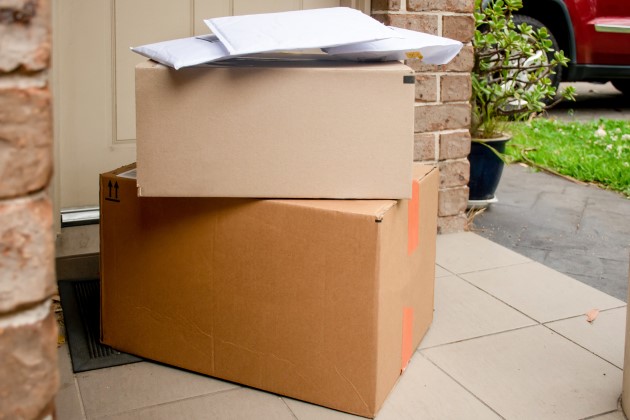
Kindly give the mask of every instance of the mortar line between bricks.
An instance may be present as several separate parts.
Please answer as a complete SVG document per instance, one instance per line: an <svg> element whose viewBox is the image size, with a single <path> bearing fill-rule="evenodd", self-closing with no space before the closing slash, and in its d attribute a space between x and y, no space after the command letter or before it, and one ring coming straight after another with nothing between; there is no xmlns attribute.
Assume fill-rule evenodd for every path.
<svg viewBox="0 0 630 420"><path fill-rule="evenodd" d="M468 101L453 101L451 102L432 102L428 103L422 102L415 102L414 106L417 107L429 107L434 106L455 105L468 105L471 103Z"/></svg>
<svg viewBox="0 0 630 420"><path fill-rule="evenodd" d="M438 16L471 16L473 12L461 12L439 11L408 11L410 10L389 11L383 10L385 11L372 11L370 15L414 15L419 16L423 15Z"/></svg>

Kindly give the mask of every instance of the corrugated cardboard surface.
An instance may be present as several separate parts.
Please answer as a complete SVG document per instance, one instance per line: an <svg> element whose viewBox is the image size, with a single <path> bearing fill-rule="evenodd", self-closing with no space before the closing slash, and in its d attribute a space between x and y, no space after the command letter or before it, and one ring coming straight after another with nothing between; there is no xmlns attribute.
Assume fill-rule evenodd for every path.
<svg viewBox="0 0 630 420"><path fill-rule="evenodd" d="M203 66L174 70L153 62L145 62L136 67L137 152L139 195L146 196L304 198L370 198L393 199L410 197L410 183L413 157L414 83L404 83L404 76L413 81L413 71L399 62L363 64L335 62L308 62L263 63L259 62L228 66Z"/></svg>
<svg viewBox="0 0 630 420"><path fill-rule="evenodd" d="M419 166L416 173L419 187L418 215L408 215L409 200L268 200L216 198L137 198L135 180L116 176L124 169L101 175L101 251L102 341L117 349L151 359L321 405L369 417L374 416L406 365L403 331L412 331L408 341L414 350L432 321L438 170ZM408 242L413 234L418 234L418 245L409 255ZM409 220L418 217L418 232L409 232Z"/></svg>

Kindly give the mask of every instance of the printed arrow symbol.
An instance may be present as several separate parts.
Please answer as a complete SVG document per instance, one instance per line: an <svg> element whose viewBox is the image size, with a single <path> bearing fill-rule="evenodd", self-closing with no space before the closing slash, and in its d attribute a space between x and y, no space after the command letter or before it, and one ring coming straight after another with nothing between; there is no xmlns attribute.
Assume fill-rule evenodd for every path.
<svg viewBox="0 0 630 420"><path fill-rule="evenodd" d="M118 192L119 186L117 182L117 180L114 185L115 193L115 198L118 199Z"/></svg>
<svg viewBox="0 0 630 420"><path fill-rule="evenodd" d="M109 190L108 197L111 197L112 195L112 184L111 179L108 183L108 188Z"/></svg>

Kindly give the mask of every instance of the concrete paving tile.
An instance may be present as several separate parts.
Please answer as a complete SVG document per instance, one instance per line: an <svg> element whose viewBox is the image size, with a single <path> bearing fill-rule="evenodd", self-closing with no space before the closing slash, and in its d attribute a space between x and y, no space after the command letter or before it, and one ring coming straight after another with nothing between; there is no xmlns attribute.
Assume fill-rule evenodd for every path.
<svg viewBox="0 0 630 420"><path fill-rule="evenodd" d="M437 252L436 261L438 265L453 273L458 274L523 263L530 261L530 260L489 240L470 232L463 233L443 234L437 236Z"/></svg>
<svg viewBox="0 0 630 420"><path fill-rule="evenodd" d="M58 392L55 398L55 405L57 418L62 419L74 420L85 419L78 387L73 374L71 365L71 361L68 346L69 345L65 344L58 348L58 364L60 376L60 384Z"/></svg>
<svg viewBox="0 0 630 420"><path fill-rule="evenodd" d="M104 416L192 397L238 388L238 385L182 370L148 362L141 362L132 364L97 370L76 374L86 414L88 418Z"/></svg>
<svg viewBox="0 0 630 420"><path fill-rule="evenodd" d="M436 278L435 289L435 303L434 320L427 334L421 343L419 348L423 348L448 343L536 324L536 321L529 318L469 283L455 276Z"/></svg>
<svg viewBox="0 0 630 420"><path fill-rule="evenodd" d="M436 270L435 275L436 278L448 276L452 275L452 273L436 264L435 269Z"/></svg>
<svg viewBox="0 0 630 420"><path fill-rule="evenodd" d="M297 400L285 397L282 398L287 405L297 420L318 420L322 419L329 420L363 420L366 418L358 416L330 409L320 406Z"/></svg>
<svg viewBox="0 0 630 420"><path fill-rule="evenodd" d="M529 263L461 275L461 277L496 297L507 304L540 322L547 322L581 315L594 308L601 310L624 306L624 302L608 295L534 261Z"/></svg>
<svg viewBox="0 0 630 420"><path fill-rule="evenodd" d="M626 321L626 308L619 308L600 312L598 316L593 323L586 322L586 315L548 323L545 325L560 334L613 364L621 369L623 368L624 360L625 327Z"/></svg>
<svg viewBox="0 0 630 420"><path fill-rule="evenodd" d="M436 419L460 419L464 418L485 419L499 419L500 417L436 367L429 361L419 354L414 354L407 368L379 411L375 420L413 420ZM283 398L295 416L299 420L358 420L364 418L288 398Z"/></svg>
<svg viewBox="0 0 630 420"><path fill-rule="evenodd" d="M622 371L614 366L543 326L539 325L420 351L460 384L503 417L511 419L535 419L542 420L581 419L617 409L617 401L621 391Z"/></svg>
<svg viewBox="0 0 630 420"><path fill-rule="evenodd" d="M499 419L500 417L461 386L429 361L419 354L415 354L410 363L378 414L375 420L413 420L436 419L444 420L451 419Z"/></svg>
<svg viewBox="0 0 630 420"><path fill-rule="evenodd" d="M247 388L242 388L234 390L196 397L110 416L104 418L120 420L166 420L211 419L232 420L255 419L295 420L294 416L281 398L275 395Z"/></svg>
<svg viewBox="0 0 630 420"><path fill-rule="evenodd" d="M627 419L621 410L617 410L617 411L612 412L601 415L602 416L597 416L589 418L588 420L627 420Z"/></svg>

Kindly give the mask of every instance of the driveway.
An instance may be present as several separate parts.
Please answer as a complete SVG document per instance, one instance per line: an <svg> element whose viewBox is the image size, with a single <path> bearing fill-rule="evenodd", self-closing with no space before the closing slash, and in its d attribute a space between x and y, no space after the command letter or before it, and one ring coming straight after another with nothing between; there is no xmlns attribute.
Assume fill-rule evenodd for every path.
<svg viewBox="0 0 630 420"><path fill-rule="evenodd" d="M619 194L591 185L587 185L542 172L536 172L522 165L515 164L505 168L497 193L498 203L493 204L474 218L471 228L476 233L604 292L625 301L627 300L630 244L630 200ZM630 119L630 101L608 84L575 83L579 95L576 103L564 103L549 113L550 116L564 120L596 120L600 118Z"/></svg>
<svg viewBox="0 0 630 420"><path fill-rule="evenodd" d="M611 83L600 84L581 82L574 83L562 83L560 87L575 86L577 94L575 102L562 102L555 107L548 111L549 116L568 121L575 120L585 121L594 120L601 118L630 120L630 98L626 97L613 87Z"/></svg>

